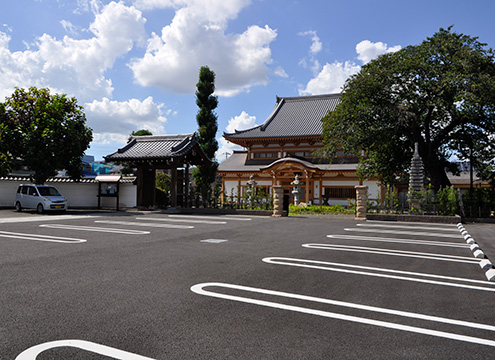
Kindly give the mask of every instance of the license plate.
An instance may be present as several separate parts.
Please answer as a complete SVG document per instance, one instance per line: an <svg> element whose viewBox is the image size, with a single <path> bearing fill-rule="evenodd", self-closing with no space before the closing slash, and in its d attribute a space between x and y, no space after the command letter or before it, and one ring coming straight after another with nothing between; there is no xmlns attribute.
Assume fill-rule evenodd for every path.
<svg viewBox="0 0 495 360"><path fill-rule="evenodd" d="M61 205L56 205L55 207L56 209L63 208L63 206Z"/></svg>

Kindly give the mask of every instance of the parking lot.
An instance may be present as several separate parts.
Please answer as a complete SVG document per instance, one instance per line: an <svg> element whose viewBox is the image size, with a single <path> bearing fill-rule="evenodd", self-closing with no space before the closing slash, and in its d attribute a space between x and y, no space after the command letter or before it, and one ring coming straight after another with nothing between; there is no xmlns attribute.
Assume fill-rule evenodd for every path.
<svg viewBox="0 0 495 360"><path fill-rule="evenodd" d="M351 217L270 217L175 215L156 213L79 213L38 215L33 212L16 213L11 210L0 210L0 270L1 274L0 359L330 359L403 359L491 359L495 345L494 282L489 282L456 225L402 223L357 222ZM465 226L482 247L493 249L495 225L469 225Z"/></svg>

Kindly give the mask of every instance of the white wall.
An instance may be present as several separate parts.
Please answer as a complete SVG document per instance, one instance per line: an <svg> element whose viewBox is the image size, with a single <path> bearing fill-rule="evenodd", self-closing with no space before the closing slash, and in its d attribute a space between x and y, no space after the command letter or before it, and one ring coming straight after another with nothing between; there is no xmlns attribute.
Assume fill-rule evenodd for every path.
<svg viewBox="0 0 495 360"><path fill-rule="evenodd" d="M227 197L232 195L236 196L238 195L238 181L225 181L224 187L224 191Z"/></svg>
<svg viewBox="0 0 495 360"><path fill-rule="evenodd" d="M363 181L363 185L368 186L368 195L370 199L380 199L381 197L381 189L380 184L374 181Z"/></svg>
<svg viewBox="0 0 495 360"><path fill-rule="evenodd" d="M62 195L68 199L68 204L69 208L96 208L98 204L97 191L98 193L98 183L94 182L82 182L78 183L72 182L52 182L48 181L44 184L56 187ZM20 184L29 182L25 180L0 180L0 207L14 207L15 198L17 189ZM130 183L120 183L119 207L124 208L129 208L136 207L137 195L137 186ZM101 198L101 207L111 207L115 208L116 204L116 198Z"/></svg>

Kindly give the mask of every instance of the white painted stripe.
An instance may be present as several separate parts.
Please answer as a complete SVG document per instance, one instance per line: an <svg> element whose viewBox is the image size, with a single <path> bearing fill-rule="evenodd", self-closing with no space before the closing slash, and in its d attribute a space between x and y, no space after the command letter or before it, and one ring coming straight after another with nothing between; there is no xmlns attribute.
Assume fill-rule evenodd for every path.
<svg viewBox="0 0 495 360"><path fill-rule="evenodd" d="M376 227L383 228L381 227L390 228L415 229L423 230L438 231L443 231L459 233L459 231L456 227L448 228L431 227L421 226L396 225L394 224L373 224L369 223L365 222L367 223L360 223L356 224L357 226L368 227Z"/></svg>
<svg viewBox="0 0 495 360"><path fill-rule="evenodd" d="M106 228L97 227L83 226L68 225L54 224L43 224L38 226L42 227L60 229L72 230L85 231L99 232L116 233L122 234L137 235L150 234L150 231L143 231L126 229Z"/></svg>
<svg viewBox="0 0 495 360"><path fill-rule="evenodd" d="M209 215L210 216L206 215L205 216L199 215L182 215L170 214L172 215L168 215L168 217L179 218L189 218L202 219L223 220L244 221L251 221L252 219L253 218L242 217L238 215L231 216L219 215L213 215L215 216Z"/></svg>
<svg viewBox="0 0 495 360"><path fill-rule="evenodd" d="M37 345L27 349L18 355L14 360L35 360L39 354L47 350L62 347L67 347L80 349L101 355L121 360L154 360L154 359L136 354L91 342L82 340L58 340Z"/></svg>
<svg viewBox="0 0 495 360"><path fill-rule="evenodd" d="M411 272L388 269L337 263L301 259L277 257L270 257L262 259L264 262L274 264L291 266L309 268L362 275L410 281L440 285L464 288L476 290L495 292L495 288L468 285L457 283L443 282L439 281L384 274L328 267L329 266L336 266L367 270L398 274L417 276L421 277L442 279L447 280L466 282L481 284L489 286L495 284L485 281L469 279L422 273Z"/></svg>
<svg viewBox="0 0 495 360"><path fill-rule="evenodd" d="M99 221L95 221L95 223L99 223L112 224L121 225L140 226L151 227L168 228L187 229L191 229L195 227L193 226L181 225L168 224L146 223L137 222L121 221L111 221L101 220Z"/></svg>
<svg viewBox="0 0 495 360"><path fill-rule="evenodd" d="M344 245L322 244L304 244L301 246L308 248L312 248L330 250L354 252L370 253L384 255L397 256L427 259L445 261L457 262L475 264L479 264L479 260L474 259L471 257L467 257L429 253L395 250L368 247L364 247Z"/></svg>
<svg viewBox="0 0 495 360"><path fill-rule="evenodd" d="M221 243L226 242L229 240L219 239L207 239L203 240L200 240L200 242L211 243Z"/></svg>
<svg viewBox="0 0 495 360"><path fill-rule="evenodd" d="M6 218L0 219L0 223L17 223L28 222L49 221L70 220L77 219L94 218L100 216L94 215L47 215L43 216L27 216L11 218Z"/></svg>
<svg viewBox="0 0 495 360"><path fill-rule="evenodd" d="M388 221L370 220L365 221L371 223L383 224L387 224L408 225L412 225L425 226L426 224L437 227L442 227L449 228L456 227L456 224L436 223L413 222L403 221Z"/></svg>
<svg viewBox="0 0 495 360"><path fill-rule="evenodd" d="M350 240L365 241L380 242L403 243L418 245L437 246L448 247L465 248L469 248L470 245L451 242L445 242L422 240L403 239L397 238L393 238L373 237L367 236L345 235L327 235L328 238Z"/></svg>
<svg viewBox="0 0 495 360"><path fill-rule="evenodd" d="M0 237L9 238L20 239L34 241L54 242L57 243L82 243L88 240L83 239L60 237L45 235L18 233L0 231Z"/></svg>
<svg viewBox="0 0 495 360"><path fill-rule="evenodd" d="M219 287L288 298L328 304L381 313L391 314L399 316L455 325L492 331L495 331L493 326L438 317L415 313L405 312L344 302L289 293L249 287L231 284L219 283L212 282L199 284L192 286L191 291L201 295L241 302L251 304L319 316L341 320L393 329L461 341L478 344L491 346L495 346L495 341L486 339L457 334L383 321L319 310L303 307L284 304L276 302L255 299L247 297L224 294L216 292L204 290L205 287Z"/></svg>
<svg viewBox="0 0 495 360"><path fill-rule="evenodd" d="M378 230L372 229L348 228L344 228L345 231L369 232L375 233L380 232L378 233L398 234L416 236L427 236L440 237L459 238L461 234L451 234L453 235L447 234L436 234L425 232L400 231L398 230L386 230L382 229Z"/></svg>
<svg viewBox="0 0 495 360"><path fill-rule="evenodd" d="M153 221L174 222L196 223L201 224L225 224L228 222L222 221L203 220L189 219L184 219L164 218L152 218L140 217L136 217L137 220Z"/></svg>

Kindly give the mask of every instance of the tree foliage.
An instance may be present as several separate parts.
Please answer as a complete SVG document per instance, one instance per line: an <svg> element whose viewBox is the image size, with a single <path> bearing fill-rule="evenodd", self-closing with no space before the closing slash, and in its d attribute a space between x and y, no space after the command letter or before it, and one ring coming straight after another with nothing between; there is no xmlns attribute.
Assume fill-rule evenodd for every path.
<svg viewBox="0 0 495 360"><path fill-rule="evenodd" d="M446 170L458 174L458 167L451 159L455 156L461 160L469 159L470 154L479 175L486 178L492 173L495 155L493 140L495 133L495 69L494 52L476 38L452 32L450 27L439 31L419 45L407 47L397 52L383 55L363 66L360 72L350 77L344 86L340 104L323 119L325 151L333 156L340 147L347 153L363 154L358 169L359 174L366 178L377 177L385 183L393 183L398 175L407 173L415 142L419 143L419 153L423 161L426 173L435 189L450 185Z"/></svg>
<svg viewBox="0 0 495 360"><path fill-rule="evenodd" d="M6 160L2 169L11 168L16 165L24 165L34 172L33 181L42 185L50 176L54 176L57 170L66 169L71 177L77 180L82 176L82 157L92 139L92 130L85 125L86 121L82 106L77 105L77 100L60 94L51 95L49 89L38 89L33 87L27 90L17 88L11 96L6 98L6 102L0 105L0 162L2 157Z"/></svg>
<svg viewBox="0 0 495 360"><path fill-rule="evenodd" d="M133 131L130 135L128 139L128 142L130 142L132 138L132 137L139 136L149 136L153 135L152 132L146 129L140 129L142 130Z"/></svg>
<svg viewBox="0 0 495 360"><path fill-rule="evenodd" d="M199 187L204 198L206 198L211 185L215 180L218 164L215 160L215 154L218 149L218 143L216 139L216 135L218 128L217 121L217 117L214 111L218 104L218 99L213 94L215 90L215 73L207 66L203 66L200 70L196 94L196 103L199 108L196 118L198 125L198 129L197 134L198 142L208 158L212 160L212 165L206 165L198 166L198 171L193 172L195 183Z"/></svg>

